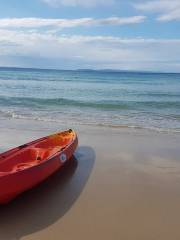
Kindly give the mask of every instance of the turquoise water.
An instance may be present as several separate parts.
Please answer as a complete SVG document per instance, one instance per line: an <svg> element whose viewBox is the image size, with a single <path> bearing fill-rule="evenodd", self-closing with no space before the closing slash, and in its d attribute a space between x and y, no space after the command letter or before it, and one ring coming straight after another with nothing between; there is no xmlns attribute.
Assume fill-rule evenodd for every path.
<svg viewBox="0 0 180 240"><path fill-rule="evenodd" d="M24 69L0 68L0 118L34 119L38 120L59 122L73 124L83 124L114 127L133 127L172 131L176 132L180 131L180 74L137 73L127 72L88 71L65 71Z"/></svg>

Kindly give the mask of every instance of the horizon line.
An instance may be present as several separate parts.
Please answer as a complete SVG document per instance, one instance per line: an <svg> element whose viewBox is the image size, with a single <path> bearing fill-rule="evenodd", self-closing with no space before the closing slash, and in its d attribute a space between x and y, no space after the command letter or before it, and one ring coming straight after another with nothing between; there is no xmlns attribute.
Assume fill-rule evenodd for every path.
<svg viewBox="0 0 180 240"><path fill-rule="evenodd" d="M124 73L130 72L128 73L143 73L160 74L180 74L180 72L166 72L162 71L144 70L136 70L118 69L111 69L105 68L99 69L87 68L67 69L49 68L44 68L32 67L28 67L10 66L0 66L0 70L3 69L8 69L25 70L30 70L51 71L80 71L84 72L88 71L97 72L105 72Z"/></svg>

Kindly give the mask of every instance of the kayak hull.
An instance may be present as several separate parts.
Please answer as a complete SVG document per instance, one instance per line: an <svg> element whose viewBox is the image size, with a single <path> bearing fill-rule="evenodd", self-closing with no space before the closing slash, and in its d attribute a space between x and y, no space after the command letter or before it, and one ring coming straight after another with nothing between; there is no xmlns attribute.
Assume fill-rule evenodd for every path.
<svg viewBox="0 0 180 240"><path fill-rule="evenodd" d="M19 163L12 167L11 171L7 173L1 171L1 160L0 163L0 204L5 204L9 202L21 193L35 186L47 178L63 166L65 162L69 161L73 154L78 144L78 139L76 134L71 130L72 139L68 143L64 145L57 145L53 148L51 145L51 151L48 157L46 157L40 161L37 157L35 162L31 161L31 162L26 161L25 163ZM15 161L19 156L19 155L26 156L27 159L33 157L29 155L33 151L38 151L39 156L41 154L48 155L43 153L49 151L48 142L46 139L49 137L46 137L39 140L33 142L25 146L23 150L18 150L21 146L5 153L0 155L0 157L5 156L2 161L11 158L11 162ZM58 134L60 135L62 141L62 135L66 136L66 132L50 135L50 139L59 137ZM43 146L43 150L39 150L39 146ZM10 156L14 154L14 158ZM17 166L21 166L18 170ZM4 168L7 167L7 163ZM52 143L52 139L50 142ZM53 150L56 149L57 151ZM23 151L23 153L20 152Z"/></svg>

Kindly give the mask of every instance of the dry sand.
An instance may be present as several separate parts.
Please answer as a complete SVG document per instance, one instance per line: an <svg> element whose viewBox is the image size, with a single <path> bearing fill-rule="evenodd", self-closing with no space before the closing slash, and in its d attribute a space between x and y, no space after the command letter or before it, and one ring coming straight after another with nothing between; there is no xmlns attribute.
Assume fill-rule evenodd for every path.
<svg viewBox="0 0 180 240"><path fill-rule="evenodd" d="M23 194L8 205L0 207L0 240L24 239L31 240L72 240L90 240L94 239L113 240L180 240L180 150L179 146L180 140L180 134L161 133L130 129L90 128L75 126L79 135L79 146L73 159L62 169L37 187ZM1 151L50 133L63 127L55 124L39 122L28 122L20 120L14 121L0 121L1 136L0 141Z"/></svg>

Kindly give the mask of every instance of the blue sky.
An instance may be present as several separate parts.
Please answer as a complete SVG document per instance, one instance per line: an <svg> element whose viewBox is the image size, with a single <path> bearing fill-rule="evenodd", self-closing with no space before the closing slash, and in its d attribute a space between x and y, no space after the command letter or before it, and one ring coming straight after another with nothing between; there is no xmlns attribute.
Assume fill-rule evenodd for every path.
<svg viewBox="0 0 180 240"><path fill-rule="evenodd" d="M89 68L100 69L105 68L131 70L142 70L172 72L180 72L180 0L85 0L25 0L21 1L17 0L0 0L1 7L0 12L0 66L34 67L66 69Z"/></svg>

